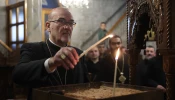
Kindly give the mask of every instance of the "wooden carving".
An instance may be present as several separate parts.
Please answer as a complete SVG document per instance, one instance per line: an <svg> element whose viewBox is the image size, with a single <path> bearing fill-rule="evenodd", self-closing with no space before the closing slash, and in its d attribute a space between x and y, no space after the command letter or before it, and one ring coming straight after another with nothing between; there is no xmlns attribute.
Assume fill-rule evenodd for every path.
<svg viewBox="0 0 175 100"><path fill-rule="evenodd" d="M134 79L135 68L134 68L136 60L133 61L133 59L138 59L137 56L132 57L134 56L132 54L137 55L136 50L137 52L139 48L140 49L144 48L146 39L145 40L145 35L149 30L153 30L154 33L155 31L155 40L157 43L157 47L159 51L160 54L163 55L163 65L166 76L167 82L167 100L175 100L175 73L175 67L174 63L175 59L175 46L173 42L175 38L174 33L173 18L175 5L175 1L173 0L128 0L127 5L127 32L127 45L130 51L130 52L129 56L134 58L129 60L135 63L131 63L130 74L131 76L131 82L133 82L132 79ZM142 22L143 20L147 20L148 21Z"/></svg>
<svg viewBox="0 0 175 100"><path fill-rule="evenodd" d="M163 3L164 9L163 13L164 17L164 23L162 24L166 24L164 26L165 29L162 31L164 32L163 37L167 37L163 39L165 40L163 42L165 43L166 47L163 45L158 46L163 49L166 48L172 48L172 45L171 40L172 42L171 37L171 33L170 35L171 27L172 27L171 24L171 19L170 18L172 17L171 12L172 11L171 8L170 3L174 1L172 0L164 0Z"/></svg>
<svg viewBox="0 0 175 100"><path fill-rule="evenodd" d="M136 22L136 16L137 6L137 2L134 0L130 1L126 4L128 5L127 8L127 23L128 21L127 25L128 29L127 39L128 43L132 44L129 46L132 46L132 48L136 48L134 46L134 34Z"/></svg>
<svg viewBox="0 0 175 100"><path fill-rule="evenodd" d="M175 63L174 65L175 57L175 49L161 49L160 52L164 55L163 58L163 65L166 77L166 87L167 91L166 92L167 96L167 100L175 100L175 94L174 96L175 90L175 84L174 86L175 82Z"/></svg>
<svg viewBox="0 0 175 100"><path fill-rule="evenodd" d="M128 29L127 34L128 48L136 48L140 49L144 48L145 43L146 42L142 40L144 40L145 36L147 30L151 30L152 29L155 33L156 38L153 40L159 40L157 41L159 45L163 43L163 21L163 4L162 0L130 0L129 2L128 0L127 13L127 25ZM140 18L144 17L144 14L147 14L149 23L149 25L145 26L143 24L140 19ZM140 26L145 28L145 30L141 30ZM139 41L138 38L141 38Z"/></svg>

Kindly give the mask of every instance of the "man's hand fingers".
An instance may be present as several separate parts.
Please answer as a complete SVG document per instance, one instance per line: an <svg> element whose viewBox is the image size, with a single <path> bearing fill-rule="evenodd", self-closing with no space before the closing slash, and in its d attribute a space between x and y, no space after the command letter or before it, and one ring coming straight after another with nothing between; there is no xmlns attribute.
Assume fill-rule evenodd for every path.
<svg viewBox="0 0 175 100"><path fill-rule="evenodd" d="M72 69L74 68L74 67L73 63L68 59L70 58L64 58L66 59L62 60L66 65L68 67Z"/></svg>
<svg viewBox="0 0 175 100"><path fill-rule="evenodd" d="M73 55L75 59L75 61L76 59L78 63L79 60L79 56L75 49L74 48L70 48L70 46L68 49Z"/></svg>
<svg viewBox="0 0 175 100"><path fill-rule="evenodd" d="M63 60L62 62L61 62L63 67L67 70L69 70L69 68Z"/></svg>
<svg viewBox="0 0 175 100"><path fill-rule="evenodd" d="M54 58L54 61L55 65L60 65L58 66L62 65L65 69L71 69L69 68L73 69L75 65L76 65L79 60L79 57L75 49L70 47L64 47L62 48L57 52L53 58Z"/></svg>
<svg viewBox="0 0 175 100"><path fill-rule="evenodd" d="M77 63L77 61L74 57L72 53L72 51L71 53L68 49L68 51L64 51L64 52L66 56L66 58L68 58L73 65L76 65Z"/></svg>

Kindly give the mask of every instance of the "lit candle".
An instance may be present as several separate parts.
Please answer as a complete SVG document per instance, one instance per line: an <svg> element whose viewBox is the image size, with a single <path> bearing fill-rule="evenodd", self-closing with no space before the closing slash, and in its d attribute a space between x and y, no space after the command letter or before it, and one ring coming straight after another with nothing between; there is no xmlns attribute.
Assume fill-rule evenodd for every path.
<svg viewBox="0 0 175 100"><path fill-rule="evenodd" d="M95 47L102 42L108 38L112 38L113 36L113 34L110 34L106 36L97 42L86 50L78 57L80 58L85 55L88 51Z"/></svg>
<svg viewBox="0 0 175 100"><path fill-rule="evenodd" d="M116 60L115 65L114 77L113 86L113 96L115 96L115 92L116 82L117 73L117 69L118 65L117 67L118 58L120 53L120 50L118 48L115 58L115 62Z"/></svg>

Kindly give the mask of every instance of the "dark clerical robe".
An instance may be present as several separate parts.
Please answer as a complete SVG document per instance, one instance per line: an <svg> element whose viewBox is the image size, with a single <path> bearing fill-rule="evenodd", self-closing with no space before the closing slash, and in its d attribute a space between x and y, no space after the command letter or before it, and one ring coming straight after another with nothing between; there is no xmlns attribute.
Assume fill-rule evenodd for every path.
<svg viewBox="0 0 175 100"><path fill-rule="evenodd" d="M87 82L87 69L85 65L84 58L83 56L74 68L67 71L67 75L66 72L66 70L62 67L61 66L56 69L53 73L48 73L45 68L44 64L45 60L49 58L52 54L54 56L59 49L61 48L53 44L48 40L47 39L48 47L45 42L32 43L28 43L24 44L21 48L21 58L19 63L15 66L13 74L13 78L14 82L20 85L26 86L30 88L29 96L31 97L31 92L32 88L45 87L47 86L64 85L66 81L66 84L71 84L82 83ZM80 55L82 52L82 51L76 48L75 48L78 54ZM50 53L48 48L50 48L51 52L51 55Z"/></svg>
<svg viewBox="0 0 175 100"><path fill-rule="evenodd" d="M140 62L137 67L137 85L145 86L156 87L158 86L156 85L161 85L165 87L166 85L166 83L165 74L163 70L163 64L162 57L160 56L156 56L158 57L155 57L149 60L146 59Z"/></svg>
<svg viewBox="0 0 175 100"><path fill-rule="evenodd" d="M101 81L109 82L113 82L114 78L115 64L116 62L114 58L111 54L107 54L109 55L105 56L104 60L103 58L100 64L100 74L98 75L98 79ZM124 77L125 75L126 79L125 84L129 84L129 72L128 59L126 55L122 56L119 56L118 62L118 66L119 70L117 70L117 74L116 81L118 83L120 83L119 79L120 75L120 73L122 70L123 68ZM123 56L124 58L124 63L123 60Z"/></svg>
<svg viewBox="0 0 175 100"><path fill-rule="evenodd" d="M147 86L148 82L148 74L147 76L148 72L147 70L148 70L149 63L150 65L149 60L145 59L140 62L139 63L136 67L137 71L136 69L136 84L142 86Z"/></svg>
<svg viewBox="0 0 175 100"><path fill-rule="evenodd" d="M161 86L166 87L166 79L165 74L163 70L163 60L162 56L158 56L156 57L155 57L151 59L150 58L150 62L147 73L148 73L148 86L155 87L157 87L157 85L163 85Z"/></svg>
<svg viewBox="0 0 175 100"><path fill-rule="evenodd" d="M92 82L97 81L96 78L97 80L97 76L100 71L100 61L99 61L96 63L92 62L94 61L88 60L86 61L88 72L92 74L90 75L89 76L89 77L91 81Z"/></svg>

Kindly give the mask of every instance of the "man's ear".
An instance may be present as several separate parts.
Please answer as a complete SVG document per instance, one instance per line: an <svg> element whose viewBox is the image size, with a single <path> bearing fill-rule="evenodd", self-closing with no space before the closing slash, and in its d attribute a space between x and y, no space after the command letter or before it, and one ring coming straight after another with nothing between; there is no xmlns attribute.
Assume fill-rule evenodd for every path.
<svg viewBox="0 0 175 100"><path fill-rule="evenodd" d="M50 32L50 22L48 20L45 25L47 31Z"/></svg>

